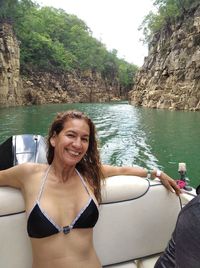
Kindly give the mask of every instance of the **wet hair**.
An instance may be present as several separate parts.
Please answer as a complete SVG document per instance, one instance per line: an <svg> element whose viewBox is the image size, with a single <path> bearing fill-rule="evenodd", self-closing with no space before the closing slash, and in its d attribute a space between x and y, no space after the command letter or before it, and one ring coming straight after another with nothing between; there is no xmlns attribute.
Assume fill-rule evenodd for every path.
<svg viewBox="0 0 200 268"><path fill-rule="evenodd" d="M96 198L99 203L101 200L101 183L103 176L101 169L101 164L96 135L96 129L94 124L88 116L82 112L75 110L71 110L67 111L58 113L56 117L50 127L48 136L47 141L47 158L48 164L52 164L54 157L54 148L51 144L50 140L54 135L58 135L63 129L66 122L71 119L75 119L84 120L88 124L90 132L89 137L89 144L88 149L86 153L79 163L77 163L76 167L78 171L82 174L92 188L94 192Z"/></svg>

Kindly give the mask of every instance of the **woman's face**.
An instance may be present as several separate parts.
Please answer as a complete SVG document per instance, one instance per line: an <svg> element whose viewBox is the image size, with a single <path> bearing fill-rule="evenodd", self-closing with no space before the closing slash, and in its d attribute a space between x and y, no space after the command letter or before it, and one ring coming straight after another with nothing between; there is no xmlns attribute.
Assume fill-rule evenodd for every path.
<svg viewBox="0 0 200 268"><path fill-rule="evenodd" d="M81 160L88 150L89 142L90 131L89 126L85 120L83 119L69 119L64 123L64 126L63 130L57 135L56 133L50 140L51 144L54 148L54 160L58 160L68 165L75 165Z"/></svg>

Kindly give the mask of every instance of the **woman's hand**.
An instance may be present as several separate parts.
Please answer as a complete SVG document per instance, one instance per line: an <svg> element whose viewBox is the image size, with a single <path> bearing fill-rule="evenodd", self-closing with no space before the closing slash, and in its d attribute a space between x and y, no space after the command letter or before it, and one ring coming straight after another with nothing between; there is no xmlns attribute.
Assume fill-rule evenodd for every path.
<svg viewBox="0 0 200 268"><path fill-rule="evenodd" d="M181 191L177 184L175 180L174 180L165 173L163 172L162 171L159 177L159 178L161 182L169 191L174 192L178 195L180 195Z"/></svg>

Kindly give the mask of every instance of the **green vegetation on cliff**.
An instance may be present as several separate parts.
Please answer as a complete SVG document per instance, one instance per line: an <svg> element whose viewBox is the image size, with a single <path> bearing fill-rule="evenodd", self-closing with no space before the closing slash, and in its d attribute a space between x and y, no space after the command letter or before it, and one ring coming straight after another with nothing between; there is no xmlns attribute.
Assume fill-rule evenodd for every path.
<svg viewBox="0 0 200 268"><path fill-rule="evenodd" d="M21 72L25 73L30 71L64 72L73 72L80 73L86 70L91 70L91 72L96 72L101 73L103 77L112 83L114 81L119 81L120 85L128 90L132 88L134 76L138 68L136 65L128 63L123 59L118 59L116 50L110 51L106 49L105 45L93 37L91 31L86 24L75 15L68 14L63 10L50 7L41 7L30 0L0 0L0 20L12 23L17 37L20 42L20 56Z"/></svg>
<svg viewBox="0 0 200 268"><path fill-rule="evenodd" d="M175 23L177 19L178 18L182 15L186 13L191 8L196 6L200 3L199 0L154 0L153 5L155 6L156 12L149 12L145 17L139 29L139 30L143 30L144 40L143 38L144 43L149 43L153 35L160 30L169 23Z"/></svg>

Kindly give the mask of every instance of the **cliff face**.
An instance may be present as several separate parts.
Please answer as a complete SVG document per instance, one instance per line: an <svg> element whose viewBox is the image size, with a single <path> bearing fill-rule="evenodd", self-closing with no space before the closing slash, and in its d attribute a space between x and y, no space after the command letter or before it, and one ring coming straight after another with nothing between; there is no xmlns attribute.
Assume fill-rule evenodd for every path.
<svg viewBox="0 0 200 268"><path fill-rule="evenodd" d="M127 93L121 90L118 81L109 82L105 80L97 73L86 72L79 75L75 73L71 74L67 73L62 74L38 73L31 73L25 77L20 76L20 51L19 44L13 32L11 25L5 23L0 25L0 107L22 105L53 103L91 102L105 102L127 98Z"/></svg>
<svg viewBox="0 0 200 268"><path fill-rule="evenodd" d="M149 46L149 55L145 59L144 64L137 74L133 90L129 93L130 103L137 106L142 106L156 108L176 109L183 110L200 110L200 5L197 7L192 9L174 25L170 25L154 36L152 41Z"/></svg>
<svg viewBox="0 0 200 268"><path fill-rule="evenodd" d="M67 73L63 74L36 73L31 74L28 79L23 79L23 86L26 97L27 103L28 104L60 103L87 102L107 102L112 100L121 99L119 87L119 83L115 82L111 85L101 78L100 74L93 74L89 71L84 73L82 73L80 77L76 74L71 74Z"/></svg>
<svg viewBox="0 0 200 268"><path fill-rule="evenodd" d="M20 65L19 58L19 46L18 42L13 33L12 28L9 24L0 24L0 106L5 105L5 106L16 105L21 105L23 102L22 83L19 74Z"/></svg>

